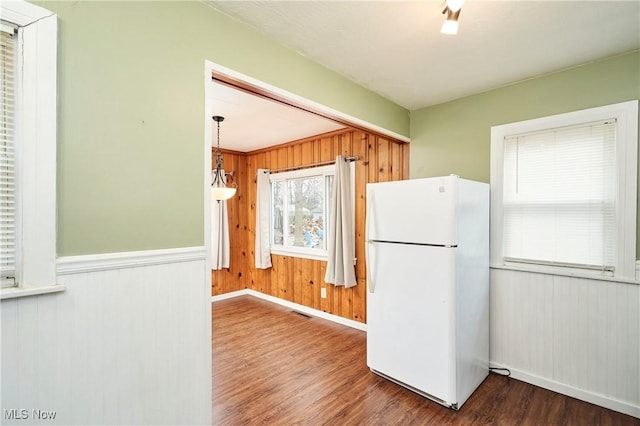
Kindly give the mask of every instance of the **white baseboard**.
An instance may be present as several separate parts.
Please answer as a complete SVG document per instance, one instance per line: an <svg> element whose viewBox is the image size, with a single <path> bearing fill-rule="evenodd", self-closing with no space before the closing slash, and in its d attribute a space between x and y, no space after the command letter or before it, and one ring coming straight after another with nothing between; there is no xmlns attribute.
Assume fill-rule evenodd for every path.
<svg viewBox="0 0 640 426"><path fill-rule="evenodd" d="M211 301L214 302L220 301L232 298L250 294L248 289L242 289L244 290L240 290L228 293L212 296Z"/></svg>
<svg viewBox="0 0 640 426"><path fill-rule="evenodd" d="M598 394L574 387L512 368L508 366L490 362L490 368L506 368L510 370L512 378L543 388L571 397L613 410L619 412L635 417L640 418L640 405L634 405L631 403L614 399L604 395Z"/></svg>
<svg viewBox="0 0 640 426"><path fill-rule="evenodd" d="M318 310L272 296L250 289L246 289L211 297L213 302L223 300L244 295L248 295L281 305L299 312L327 320L366 332L366 324L362 323Z"/></svg>

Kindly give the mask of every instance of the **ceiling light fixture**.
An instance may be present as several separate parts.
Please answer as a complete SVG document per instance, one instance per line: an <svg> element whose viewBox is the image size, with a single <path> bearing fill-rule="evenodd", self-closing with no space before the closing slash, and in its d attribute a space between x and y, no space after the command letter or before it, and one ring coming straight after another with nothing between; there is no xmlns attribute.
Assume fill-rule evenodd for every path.
<svg viewBox="0 0 640 426"><path fill-rule="evenodd" d="M231 175L231 173L224 173L222 168L223 160L222 154L220 148L220 124L225 118L221 116L213 116L212 119L217 122L217 147L215 152L216 158L216 166L213 179L211 186L211 196L213 200L220 201L230 199L236 193L237 187L236 183L232 182L229 187L226 184L226 179L227 175Z"/></svg>
<svg viewBox="0 0 640 426"><path fill-rule="evenodd" d="M464 0L446 0L446 4L444 9L442 13L447 15L446 19L441 28L441 33L451 35L456 35L458 30L458 20Z"/></svg>
<svg viewBox="0 0 640 426"><path fill-rule="evenodd" d="M455 12L459 11L464 3L464 0L446 0L446 5L451 11Z"/></svg>

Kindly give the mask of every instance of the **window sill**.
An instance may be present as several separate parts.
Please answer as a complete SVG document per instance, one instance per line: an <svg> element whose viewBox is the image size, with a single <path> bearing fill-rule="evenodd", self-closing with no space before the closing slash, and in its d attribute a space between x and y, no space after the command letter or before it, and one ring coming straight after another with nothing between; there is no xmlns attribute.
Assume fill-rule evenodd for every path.
<svg viewBox="0 0 640 426"><path fill-rule="evenodd" d="M555 270L550 268L530 266L499 265L491 265L490 268L498 270L506 270L541 274L576 278L623 283L630 284L640 285L640 281L627 278L615 277L593 274L585 272L572 272L564 270Z"/></svg>
<svg viewBox="0 0 640 426"><path fill-rule="evenodd" d="M317 254L305 251L299 250L301 251L295 250L290 250L279 248L271 248L271 254L284 256L295 257L313 260L324 261L328 261L327 255L323 253L317 253Z"/></svg>
<svg viewBox="0 0 640 426"><path fill-rule="evenodd" d="M0 290L0 300L10 299L45 294L62 292L66 290L66 285L57 285L34 287L16 287L4 288Z"/></svg>

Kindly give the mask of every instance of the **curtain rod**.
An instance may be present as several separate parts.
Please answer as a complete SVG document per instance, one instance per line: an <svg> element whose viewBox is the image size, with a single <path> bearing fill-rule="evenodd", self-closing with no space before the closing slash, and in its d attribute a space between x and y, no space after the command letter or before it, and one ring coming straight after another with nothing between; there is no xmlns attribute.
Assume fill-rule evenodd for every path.
<svg viewBox="0 0 640 426"><path fill-rule="evenodd" d="M335 160L330 160L332 161L327 161L310 164L305 165L301 165L269 170L269 173L276 173L295 170L324 166L324 165L335 164ZM345 161L349 161L350 162L359 160L359 155L355 155L357 156L352 156L344 157Z"/></svg>

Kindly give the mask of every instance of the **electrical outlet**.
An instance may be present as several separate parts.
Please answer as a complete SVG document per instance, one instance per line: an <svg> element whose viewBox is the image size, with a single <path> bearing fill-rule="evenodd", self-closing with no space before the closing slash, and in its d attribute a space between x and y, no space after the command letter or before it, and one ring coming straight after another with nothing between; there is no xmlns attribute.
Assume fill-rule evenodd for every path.
<svg viewBox="0 0 640 426"><path fill-rule="evenodd" d="M321 298L325 299L327 296L327 292L325 287L322 287L321 290Z"/></svg>

